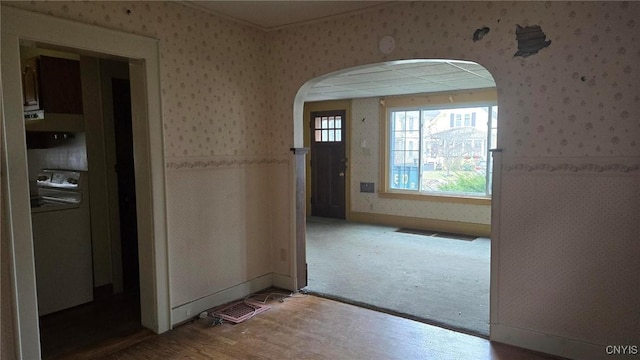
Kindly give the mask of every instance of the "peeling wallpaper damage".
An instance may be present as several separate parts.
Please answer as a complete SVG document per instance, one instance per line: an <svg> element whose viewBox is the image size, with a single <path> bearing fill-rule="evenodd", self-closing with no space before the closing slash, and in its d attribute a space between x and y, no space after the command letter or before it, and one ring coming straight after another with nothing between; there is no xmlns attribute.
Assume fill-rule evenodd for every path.
<svg viewBox="0 0 640 360"><path fill-rule="evenodd" d="M635 62L639 53L635 34L637 7L636 3L594 3L526 2L513 4L504 2L414 2L324 23L297 27L295 32L283 30L268 34L273 40L269 53L275 55L271 83L286 93L288 101L279 103L276 112L289 116L292 100L303 83L318 76L357 65L412 58L461 59L475 61L487 68L494 76L498 87L503 129L500 134L500 145L509 151L504 156L638 156L640 152L636 141L640 128L629 120L637 118L640 99L634 90L640 73ZM513 58L518 46L515 34L516 25L540 24L553 45L528 58ZM388 33L396 37L396 49L387 57L378 53L377 40ZM473 42L471 35L479 25L488 26L492 31L481 41ZM278 152L285 152L287 131L277 136ZM581 81L583 75L589 80Z"/></svg>
<svg viewBox="0 0 640 360"><path fill-rule="evenodd" d="M548 47L551 43L551 40L546 40L546 36L540 26L536 25L523 27L519 25L516 25L516 39L518 43L518 51L514 54L514 58L519 56L525 58L535 54L544 48Z"/></svg>
<svg viewBox="0 0 640 360"><path fill-rule="evenodd" d="M491 321L496 334L519 332L527 335L548 334L550 338L538 339L537 350L542 350L544 342L559 344L565 339L591 344L600 351L603 345L617 338L630 343L640 343L638 328L640 300L614 285L621 279L627 279L631 288L640 288L640 264L620 248L638 254L640 246L632 234L640 232L640 201L620 201L621 198L640 199L640 146L640 96L638 92L640 44L637 28L640 4L631 2L415 2L400 4L376 11L270 33L272 62L270 83L282 94L274 103L273 111L287 131L277 134L273 142L279 154L290 144L291 112L294 97L302 84L318 76L354 66L402 59L423 58L470 60L481 64L491 72L497 84L500 119L498 146L503 149L496 170L502 187L494 197L495 214L502 216L493 219L492 238L501 257L494 265L494 312ZM515 26L539 26L536 45L526 58L512 56L519 50ZM395 37L395 50L388 56L378 52L377 41L387 34ZM479 41L473 41L472 35L480 26L492 29ZM544 350L569 357L577 357L558 350L559 345L550 345ZM577 229L590 229L596 223L599 232L584 232ZM353 205L366 208L372 205L364 202ZM598 206L591 194L598 191ZM617 267L605 267L606 262L616 263ZM599 235L604 231L611 233L605 238ZM627 309L627 317L620 316L622 310ZM601 352L594 352L593 358L599 358Z"/></svg>
<svg viewBox="0 0 640 360"><path fill-rule="evenodd" d="M265 33L172 3L140 2L25 2L8 5L160 39L162 107L167 163L218 162L220 156L259 157L269 169L255 174L287 180L290 168L279 161L270 164L266 157L285 158L293 144L293 101L300 87L313 78L349 67L410 58L463 59L478 62L491 71L497 83L500 112L499 146L503 148L500 213L508 215L494 229L501 256L508 256L495 270L501 284L496 293L500 302L491 326L527 331L602 346L613 340L639 344L640 300L628 291L615 288L622 278L626 289L640 288L640 265L629 254L640 253L640 243L634 240L640 230L640 202L628 199L639 199L640 121L638 14L640 2L402 2L373 11ZM271 227L272 235L253 240L234 234L242 242L233 256L248 247L253 250L290 249L293 241L288 230L292 220L286 205L270 212L268 202L273 197L288 205L292 183L269 182L270 197L262 197L258 212L271 220L270 226L260 221L259 228ZM551 45L525 58L517 57L516 24L523 27L539 25ZM292 265L274 256L250 253L255 266L226 275L236 282L250 275L274 271L288 275ZM189 278L197 292L174 294L173 298L185 301L222 286L196 276ZM172 171L167 191L169 200L180 193L172 185L189 176L191 164ZM194 239L180 237L169 230L173 258ZM391 54L378 53L378 39L392 34L397 45ZM222 168L209 175L220 186L234 178ZM492 29L477 41L473 41L473 32L484 27ZM252 227L250 218L239 221L238 226ZM246 206L242 190L232 192ZM206 174L200 173L197 181L207 185ZM598 232L582 231L589 228L598 223ZM245 262L247 257L232 260Z"/></svg>

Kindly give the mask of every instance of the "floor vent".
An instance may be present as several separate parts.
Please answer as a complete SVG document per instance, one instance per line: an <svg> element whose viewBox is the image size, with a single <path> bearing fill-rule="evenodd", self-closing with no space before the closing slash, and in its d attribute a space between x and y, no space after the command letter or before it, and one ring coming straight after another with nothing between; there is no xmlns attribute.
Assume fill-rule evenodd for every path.
<svg viewBox="0 0 640 360"><path fill-rule="evenodd" d="M414 229L406 228L401 228L396 230L396 232L433 237L451 239L457 240L472 241L478 237L465 235L449 233L440 233L427 230Z"/></svg>
<svg viewBox="0 0 640 360"><path fill-rule="evenodd" d="M214 315L227 321L235 323L240 323L252 317L269 309L271 306L249 300L244 301L238 301L213 312Z"/></svg>

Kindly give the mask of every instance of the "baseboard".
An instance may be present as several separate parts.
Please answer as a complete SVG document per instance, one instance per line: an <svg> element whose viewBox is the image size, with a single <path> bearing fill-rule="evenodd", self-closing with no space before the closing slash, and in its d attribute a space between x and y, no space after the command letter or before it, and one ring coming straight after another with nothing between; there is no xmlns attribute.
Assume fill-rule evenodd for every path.
<svg viewBox="0 0 640 360"><path fill-rule="evenodd" d="M350 212L349 221L392 226L435 231L467 235L483 237L490 237L491 233L491 224L486 224L452 221L412 217L408 217L393 215L373 213L355 212Z"/></svg>
<svg viewBox="0 0 640 360"><path fill-rule="evenodd" d="M273 287L291 291L295 291L296 284L295 279L289 276L275 273L273 273L272 276L272 281Z"/></svg>
<svg viewBox="0 0 640 360"><path fill-rule="evenodd" d="M183 323L196 317L202 312L223 304L231 302L235 300L241 299L253 293L272 287L273 283L273 279L272 272L256 278L220 291L207 296L176 307L171 309L171 321L173 326Z"/></svg>
<svg viewBox="0 0 640 360"><path fill-rule="evenodd" d="M490 331L490 340L511 345L518 347L556 356L563 358L579 360L595 360L607 357L606 346L593 344L581 341L541 333L523 329L506 326L498 324L491 324ZM618 354L615 359L631 359L631 356L627 357Z"/></svg>

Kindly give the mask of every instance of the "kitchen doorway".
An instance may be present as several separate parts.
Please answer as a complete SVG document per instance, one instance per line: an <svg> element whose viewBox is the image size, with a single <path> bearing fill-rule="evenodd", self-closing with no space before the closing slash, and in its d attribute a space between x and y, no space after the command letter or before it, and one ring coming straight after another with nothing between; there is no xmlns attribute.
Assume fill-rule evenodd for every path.
<svg viewBox="0 0 640 360"><path fill-rule="evenodd" d="M101 59L68 51L56 51L42 47L22 46L21 57L27 69L24 73L37 72L39 80L34 90L34 99L47 99L37 95L57 92L63 79L67 87L75 84L79 90L64 97L65 103L78 103L75 107L60 107L49 98L38 112L39 119L26 122L27 155L31 195L32 221L38 302L41 350L43 359L80 355L87 347L94 353L114 339L129 337L141 331L140 287L133 131L129 66L127 62ZM66 76L60 81L48 81L49 63L57 64L55 74L73 73L78 76ZM78 203L69 203L68 197L77 194ZM57 179L66 179L61 190ZM61 71L69 68L75 71Z"/></svg>
<svg viewBox="0 0 640 360"><path fill-rule="evenodd" d="M140 269L140 322L146 328L158 334L171 329L166 230L166 206L162 126L160 104L159 61L157 40L65 20L8 7L2 7L2 53L3 118L21 119L23 115L20 66L20 46L44 45L59 50L77 52L87 56L116 59L127 62L130 74L136 174L138 215L138 229ZM13 285L14 323L17 332L16 353L22 358L40 358L37 298L35 279L32 232L31 228L24 123L19 121L4 121L3 126L2 150L3 156L3 189L5 208L3 242L9 244Z"/></svg>

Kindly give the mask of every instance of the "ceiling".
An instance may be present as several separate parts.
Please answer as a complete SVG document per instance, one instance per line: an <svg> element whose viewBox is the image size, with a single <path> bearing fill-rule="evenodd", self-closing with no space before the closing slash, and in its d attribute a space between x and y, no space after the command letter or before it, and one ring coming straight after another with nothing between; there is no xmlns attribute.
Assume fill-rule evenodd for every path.
<svg viewBox="0 0 640 360"><path fill-rule="evenodd" d="M306 22L317 21L329 17L354 13L375 7L384 6L392 3L394 1L354 1L350 0L330 1L303 0L273 1L246 1L242 0L230 1L219 1L215 0L201 1L180 1L182 4L220 15L266 31L271 31Z"/></svg>
<svg viewBox="0 0 640 360"><path fill-rule="evenodd" d="M315 101L354 98L373 97L431 92L439 92L496 87L491 73L482 66L472 62L449 60L409 60L362 67L336 75L320 81L311 88L307 94L306 101Z"/></svg>
<svg viewBox="0 0 640 360"><path fill-rule="evenodd" d="M438 92L495 87L495 83L491 74L482 66L471 62L448 60L411 60L384 63L362 67L323 79L312 87L307 94L306 101L315 101L410 94L415 93ZM267 31L275 30L328 18L369 10L376 7L388 6L395 1L351 1L347 0L337 1L289 0L291 1L179 1L185 5Z"/></svg>

